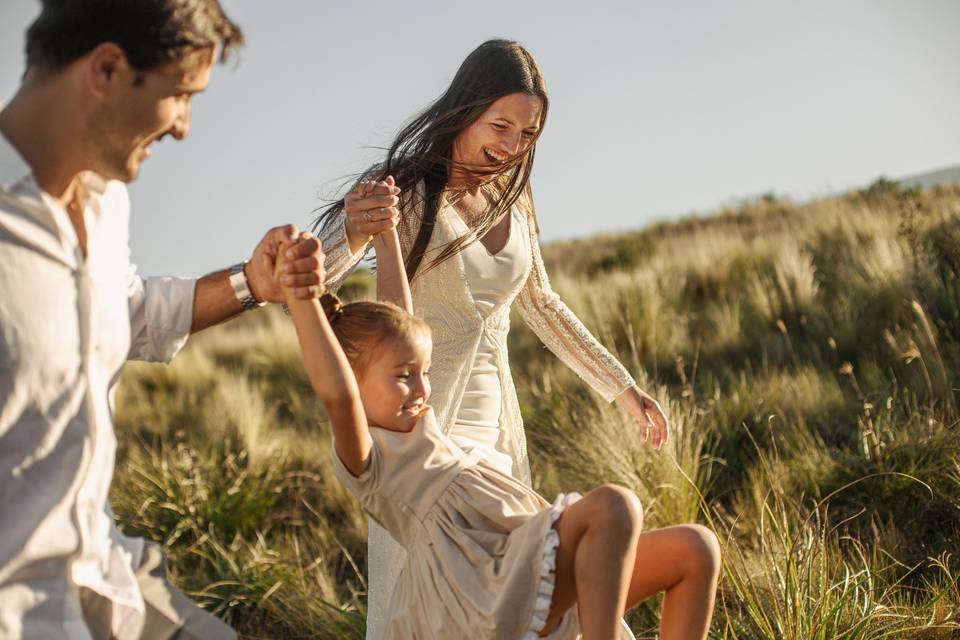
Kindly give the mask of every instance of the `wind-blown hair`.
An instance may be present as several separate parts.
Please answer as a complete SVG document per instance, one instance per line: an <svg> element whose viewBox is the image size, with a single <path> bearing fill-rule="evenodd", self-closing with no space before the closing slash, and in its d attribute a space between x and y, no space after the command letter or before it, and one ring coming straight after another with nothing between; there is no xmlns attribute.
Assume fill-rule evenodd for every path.
<svg viewBox="0 0 960 640"><path fill-rule="evenodd" d="M516 42L498 39L484 42L466 57L445 93L402 128L387 151L385 160L367 171L363 178L379 181L392 174L407 201L399 223L401 238L406 226L419 224L419 232L406 258L405 266L409 280L413 281L424 258L438 210L441 192L445 189L453 168L452 149L455 138L479 118L494 101L509 94L522 93L537 97L542 103L538 132L525 151L498 167L485 171L472 166L466 167L472 175L495 176L502 189L497 203L481 218L473 232L442 247L426 266L425 271L448 259L485 234L503 213L507 211L528 188L535 152L536 140L545 123L548 109L548 98L543 77L534 59L526 49ZM341 199L323 208L313 230L329 230L333 225L341 224L345 201ZM421 203L414 202L416 187L421 181L424 186ZM413 210L422 211L422 220L409 220Z"/></svg>

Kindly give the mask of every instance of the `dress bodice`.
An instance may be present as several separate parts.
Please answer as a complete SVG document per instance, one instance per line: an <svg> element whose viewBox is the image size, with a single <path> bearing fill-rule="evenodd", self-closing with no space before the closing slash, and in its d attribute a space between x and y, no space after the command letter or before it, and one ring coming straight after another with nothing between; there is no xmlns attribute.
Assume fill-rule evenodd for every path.
<svg viewBox="0 0 960 640"><path fill-rule="evenodd" d="M465 451L474 453L508 475L512 472L513 460L500 441L502 433L500 420L503 409L503 394L500 368L508 365L498 356L504 336L492 331L482 331L454 423L448 432L454 443ZM508 233L506 242L498 252L492 254L480 240L475 241L463 250L459 257L462 261L465 280L479 316L486 319L503 305L511 304L523 279L527 276L530 258L528 241L523 231L524 221L518 207L513 207L507 214ZM464 235L470 233L468 228L458 216L454 219L460 233Z"/></svg>
<svg viewBox="0 0 960 640"><path fill-rule="evenodd" d="M479 239L465 248L461 255L465 275L470 292L478 311L482 317L486 317L502 303L507 302L506 298L516 291L520 280L526 276L529 262L529 249L523 227L524 223L518 207L513 207L508 214L510 227L506 244L496 253L491 253ZM454 223L464 235L470 231L464 222L457 216Z"/></svg>

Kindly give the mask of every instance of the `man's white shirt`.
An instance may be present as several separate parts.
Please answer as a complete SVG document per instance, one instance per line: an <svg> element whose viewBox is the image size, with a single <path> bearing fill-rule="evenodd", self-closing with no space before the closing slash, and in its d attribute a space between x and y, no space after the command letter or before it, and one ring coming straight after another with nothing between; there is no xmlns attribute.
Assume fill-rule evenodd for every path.
<svg viewBox="0 0 960 640"><path fill-rule="evenodd" d="M89 588L114 602L112 628L117 639L140 637L145 607L133 572L140 562L142 540L125 537L115 527L107 498L117 449L112 417L114 386L126 359L168 362L186 342L191 324L195 279L139 277L129 258L129 198L124 184L87 175L83 184L89 195L84 208L88 258L84 256L67 212L37 185L30 168L11 144L0 134L0 638L90 638L79 607L79 588Z"/></svg>

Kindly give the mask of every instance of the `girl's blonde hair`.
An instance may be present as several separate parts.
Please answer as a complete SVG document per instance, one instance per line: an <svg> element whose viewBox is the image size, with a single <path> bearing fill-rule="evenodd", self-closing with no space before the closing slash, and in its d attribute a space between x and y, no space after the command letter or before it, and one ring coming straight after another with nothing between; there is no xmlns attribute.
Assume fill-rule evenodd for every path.
<svg viewBox="0 0 960 640"><path fill-rule="evenodd" d="M370 357L380 343L393 339L409 339L430 334L429 326L421 319L408 313L397 305L386 302L362 301L344 304L333 294L327 293L320 297L320 302L333 331L352 366L356 369L361 369L369 363Z"/></svg>

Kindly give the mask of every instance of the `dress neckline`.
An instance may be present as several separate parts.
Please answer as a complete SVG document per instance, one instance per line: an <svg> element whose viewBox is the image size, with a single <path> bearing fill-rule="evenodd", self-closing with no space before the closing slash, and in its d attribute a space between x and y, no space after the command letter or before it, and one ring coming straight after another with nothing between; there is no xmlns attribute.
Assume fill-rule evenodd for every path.
<svg viewBox="0 0 960 640"><path fill-rule="evenodd" d="M513 207L509 211L504 214L504 218L499 221L482 237L478 238L478 241L490 257L497 257L505 251L510 243L513 233ZM496 251L491 251L484 240L499 224L508 224L507 233L503 243Z"/></svg>

